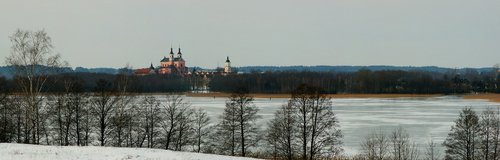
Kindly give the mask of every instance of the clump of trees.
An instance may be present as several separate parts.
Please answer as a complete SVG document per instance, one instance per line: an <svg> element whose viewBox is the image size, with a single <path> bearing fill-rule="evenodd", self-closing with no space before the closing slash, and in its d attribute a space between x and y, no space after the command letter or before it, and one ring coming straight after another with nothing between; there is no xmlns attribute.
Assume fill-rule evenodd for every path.
<svg viewBox="0 0 500 160"><path fill-rule="evenodd" d="M383 131L373 132L367 136L361 145L362 147L362 153L357 157L360 158L374 160L392 159L393 160L418 160L420 155L417 144L411 138L410 134L402 127L398 127L389 134L385 134ZM430 148L428 151L435 152L434 148ZM437 157L433 152L429 156ZM428 157L425 158L428 159Z"/></svg>
<svg viewBox="0 0 500 160"><path fill-rule="evenodd" d="M217 149L218 152L229 155L247 156L250 151L250 148L255 147L261 138L259 128L256 124L256 120L261 117L256 113L260 110L253 104L253 97L249 96L247 88L237 88L231 95L226 102L226 106L222 115L220 123L216 127L216 133L212 136L220 143L213 144Z"/></svg>
<svg viewBox="0 0 500 160"><path fill-rule="evenodd" d="M331 99L325 96L320 88L303 84L299 86L292 94L292 98L277 111L274 118L269 122L266 137L271 149L272 149L274 158L287 159L316 159L336 157L341 152L342 136L340 128L338 124L338 120L333 112Z"/></svg>
<svg viewBox="0 0 500 160"><path fill-rule="evenodd" d="M470 108L466 108L461 111L458 119L455 121L455 125L453 125L447 138L443 144L446 148L446 154L445 159L465 159L469 160L476 159L497 159L500 157L499 153L500 149L499 147L500 143L500 113L491 109L487 109L479 115Z"/></svg>

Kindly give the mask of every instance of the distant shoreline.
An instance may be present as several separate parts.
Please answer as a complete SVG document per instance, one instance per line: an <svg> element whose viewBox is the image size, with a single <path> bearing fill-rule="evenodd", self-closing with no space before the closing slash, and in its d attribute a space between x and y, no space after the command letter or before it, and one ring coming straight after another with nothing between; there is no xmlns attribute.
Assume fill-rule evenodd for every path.
<svg viewBox="0 0 500 160"><path fill-rule="evenodd" d="M329 97L334 98L401 98L422 97L435 97L444 96L444 94L328 94ZM490 93L486 93L482 94L474 94L456 95L466 99L482 99L487 100L493 102L500 102L500 94ZM224 93L217 92L213 93L186 93L186 96L191 97L218 97L216 98L225 97L229 97L231 93ZM292 96L289 94L249 94L256 98L289 98Z"/></svg>
<svg viewBox="0 0 500 160"><path fill-rule="evenodd" d="M466 99L483 99L487 100L491 102L500 102L500 94L490 93L486 93L484 94L472 94L464 95L463 98Z"/></svg>

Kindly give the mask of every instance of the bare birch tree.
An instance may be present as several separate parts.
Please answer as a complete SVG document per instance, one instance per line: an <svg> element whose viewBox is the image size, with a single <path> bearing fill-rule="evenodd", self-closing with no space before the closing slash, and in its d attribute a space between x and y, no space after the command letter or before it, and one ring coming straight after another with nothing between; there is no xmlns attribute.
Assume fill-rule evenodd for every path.
<svg viewBox="0 0 500 160"><path fill-rule="evenodd" d="M42 125L41 112L40 114L44 96L40 94L46 87L47 76L58 71L66 64L61 61L59 55L52 52L53 47L51 38L48 35L44 30L36 31L17 30L10 38L12 44L10 56L6 58L6 64L15 67L16 82L23 94L22 98L22 106L25 110L27 126L25 132L24 143L28 143L39 144L40 142Z"/></svg>

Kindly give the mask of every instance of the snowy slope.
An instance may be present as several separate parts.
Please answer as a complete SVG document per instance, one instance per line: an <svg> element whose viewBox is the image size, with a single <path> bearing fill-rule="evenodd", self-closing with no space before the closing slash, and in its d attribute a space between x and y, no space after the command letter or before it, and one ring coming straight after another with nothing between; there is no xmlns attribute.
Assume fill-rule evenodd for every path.
<svg viewBox="0 0 500 160"><path fill-rule="evenodd" d="M157 149L135 148L100 147L94 146L79 147L75 146L54 146L32 145L22 144L0 143L0 160L30 160L34 159L41 160L71 160L75 159L96 160L127 160L131 159L136 160L251 160L251 158L234 157L217 155L193 153L187 152L179 152Z"/></svg>

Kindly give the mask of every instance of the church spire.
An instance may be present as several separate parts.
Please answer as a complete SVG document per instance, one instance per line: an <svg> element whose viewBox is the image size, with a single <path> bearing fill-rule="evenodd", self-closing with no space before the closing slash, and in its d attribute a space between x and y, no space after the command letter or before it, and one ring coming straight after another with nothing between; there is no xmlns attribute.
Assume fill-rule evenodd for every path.
<svg viewBox="0 0 500 160"><path fill-rule="evenodd" d="M181 48L179 46L178 50L178 53L177 53L179 57L182 57Z"/></svg>
<svg viewBox="0 0 500 160"><path fill-rule="evenodd" d="M173 48L171 46L171 49L170 54L173 55L174 53L173 52Z"/></svg>
<svg viewBox="0 0 500 160"><path fill-rule="evenodd" d="M226 61L226 62L230 62L228 55Z"/></svg>
<svg viewBox="0 0 500 160"><path fill-rule="evenodd" d="M150 69L153 70L155 69L152 63L151 62Z"/></svg>

